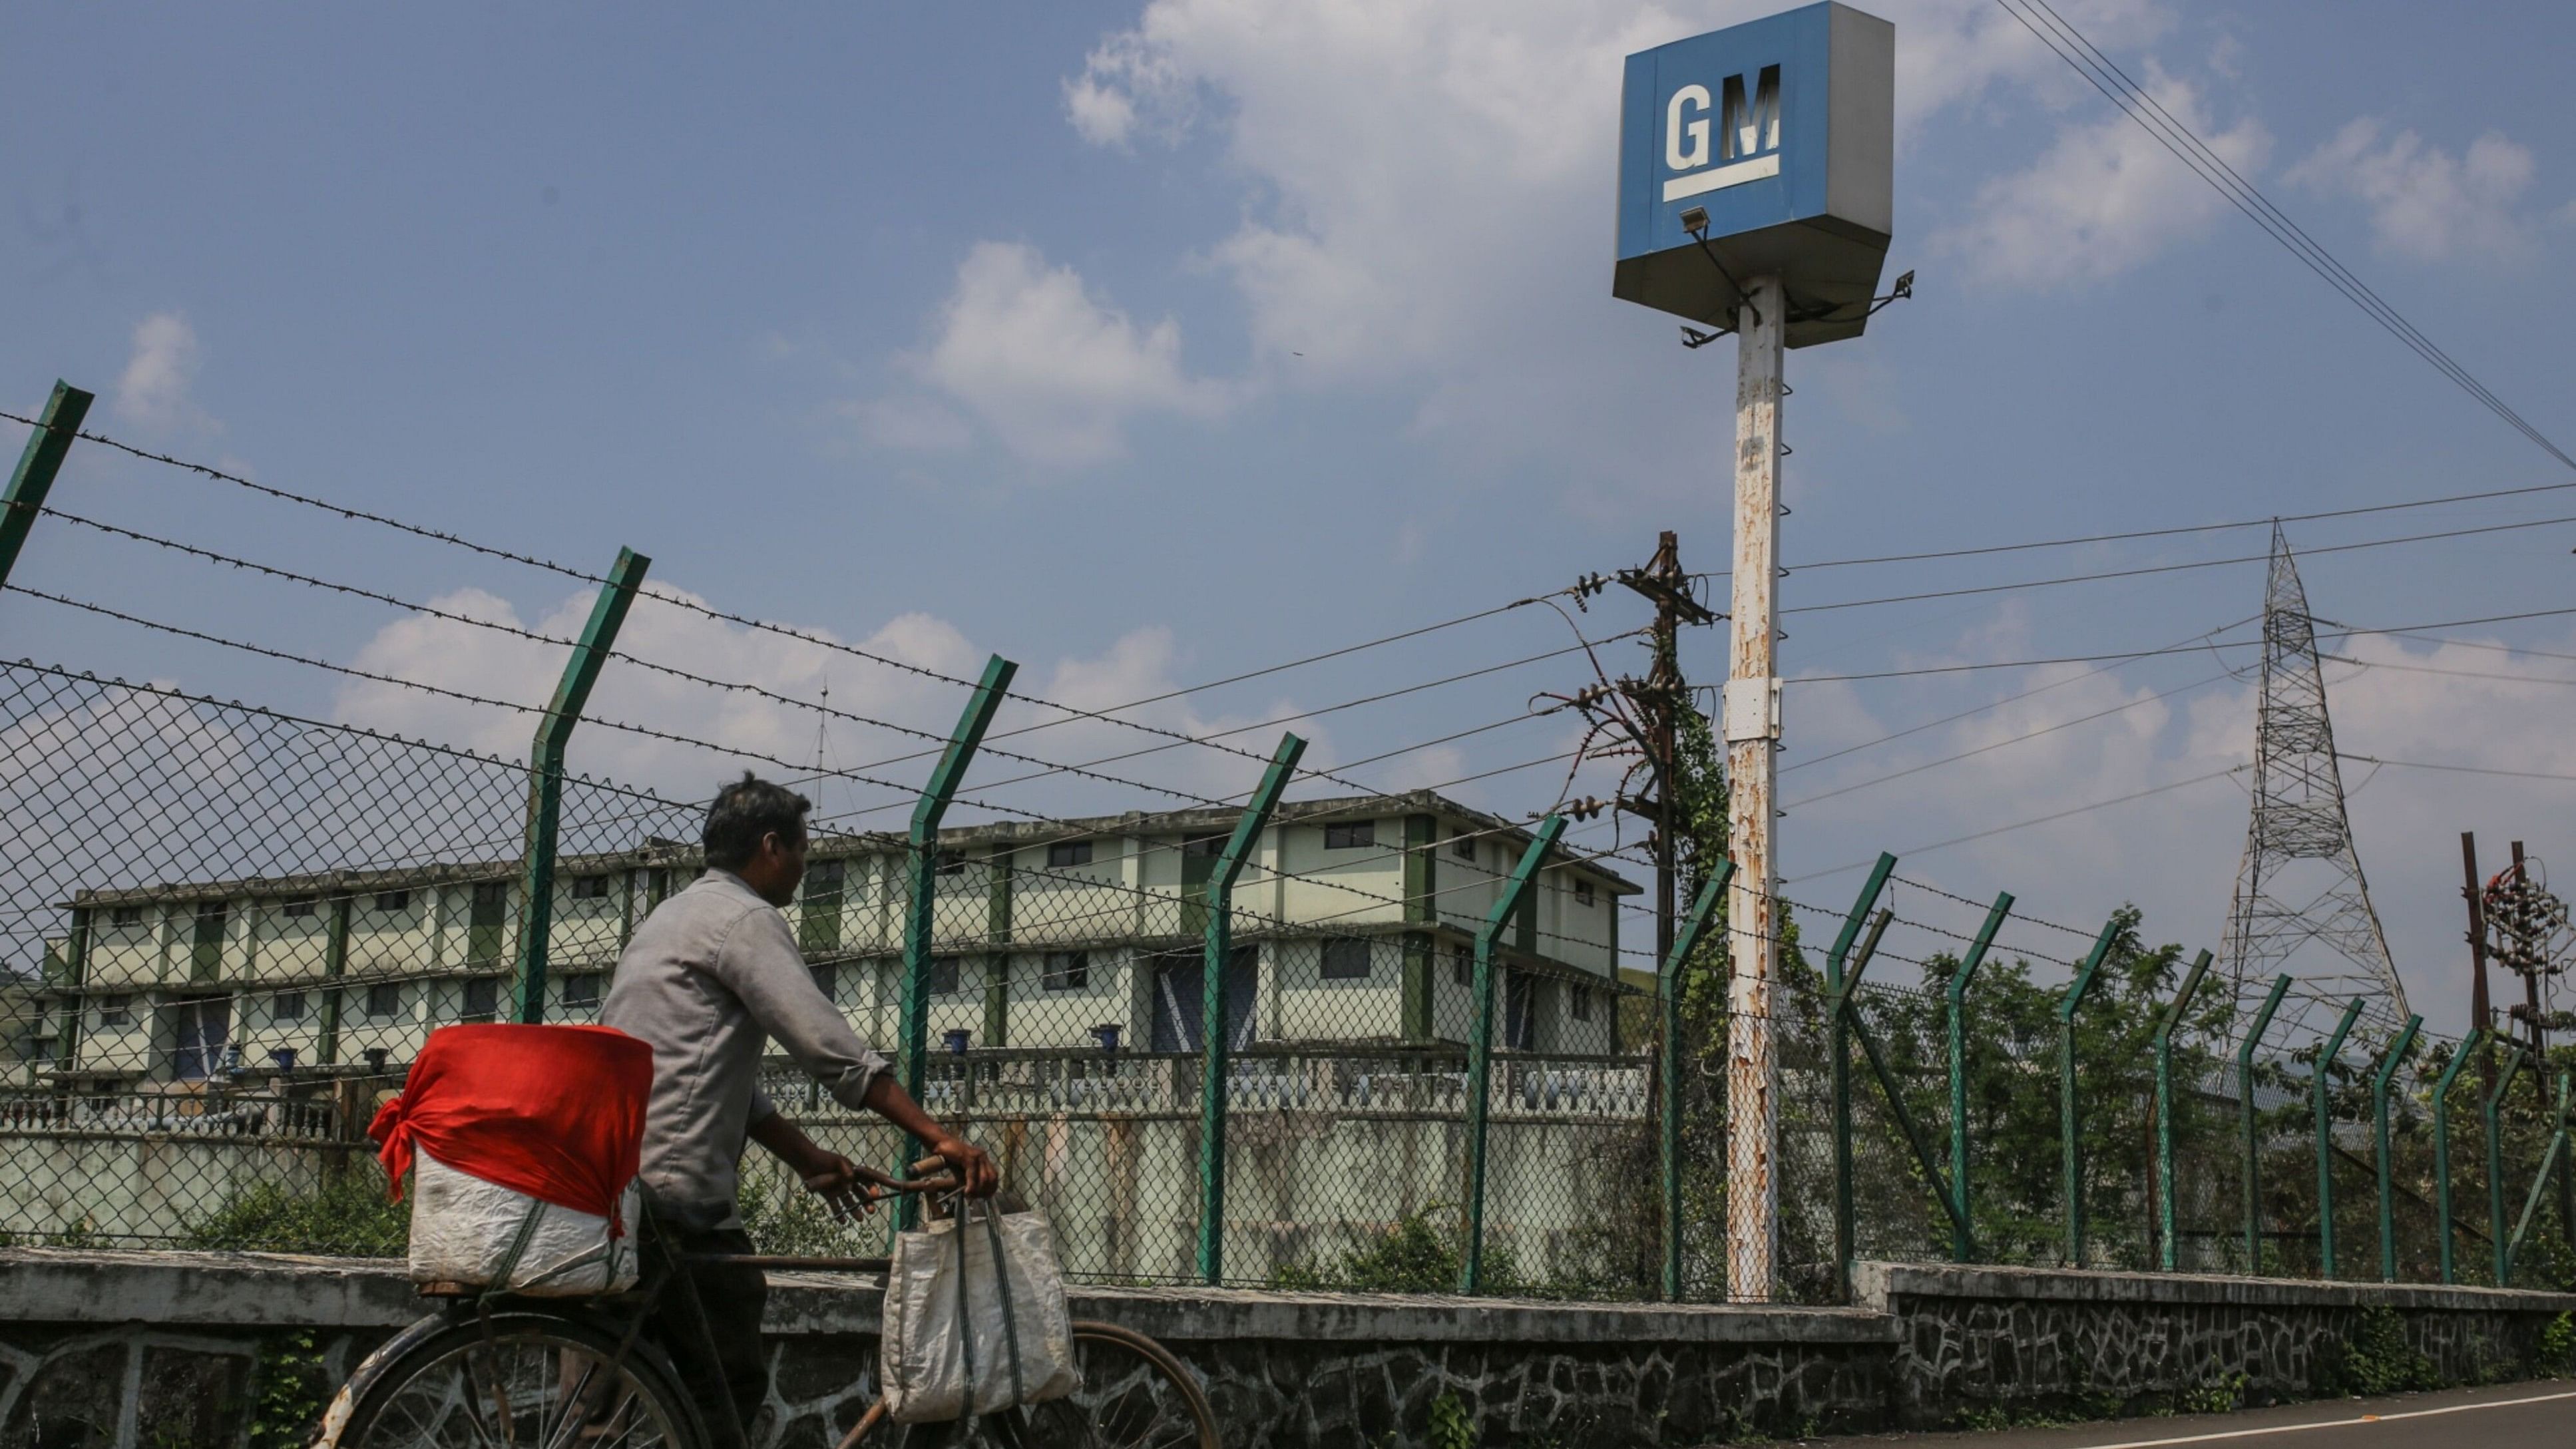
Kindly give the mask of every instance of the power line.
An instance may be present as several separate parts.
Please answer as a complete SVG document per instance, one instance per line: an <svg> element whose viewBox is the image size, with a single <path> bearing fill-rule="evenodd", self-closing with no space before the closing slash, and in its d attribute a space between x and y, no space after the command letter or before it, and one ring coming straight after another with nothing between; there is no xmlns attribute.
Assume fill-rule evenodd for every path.
<svg viewBox="0 0 2576 1449"><path fill-rule="evenodd" d="M2044 0L1998 0L1999 4L2203 180L2385 330L2563 465L2576 469L2576 461L2512 409L2345 267Z"/></svg>
<svg viewBox="0 0 2576 1449"><path fill-rule="evenodd" d="M1789 802L1783 808L1792 810L1926 771L2063 730L2109 717L2234 677L2228 671L2160 692L2139 698L2077 718L2057 722L1957 753Z"/></svg>
<svg viewBox="0 0 2576 1449"><path fill-rule="evenodd" d="M2364 506L2208 524L2152 528L1964 548L1869 556L1796 563L1790 573L1841 567L1939 560L2054 548L2269 527L2279 524L2324 520L2576 489L2576 482L2512 488ZM1694 573L1694 578L1725 578L1727 570Z"/></svg>
<svg viewBox="0 0 2576 1449"><path fill-rule="evenodd" d="M2338 752L2338 758L2381 766L2517 778L2576 782L2576 774L2527 771L2444 763L2398 760L2364 754Z"/></svg>
<svg viewBox="0 0 2576 1449"><path fill-rule="evenodd" d="M1914 857L1945 848L2055 821L2242 773L2251 766L2240 765L2029 819L1900 851L1899 856ZM1792 877L1791 883L1821 878L1868 866L1874 857Z"/></svg>
<svg viewBox="0 0 2576 1449"><path fill-rule="evenodd" d="M2102 675L2114 669L2116 664L2104 664L2082 673L2040 685L1982 704L1783 767L1782 774L1810 767L1996 709L2009 704ZM2179 643L2192 645L2239 627L2261 616L2255 615L2204 632Z"/></svg>
<svg viewBox="0 0 2576 1449"><path fill-rule="evenodd" d="M2320 657L2369 669L2385 669L2403 672L2518 683L2568 686L2576 685L2576 679L2455 669L2436 666L2365 660L2336 654L2324 653Z"/></svg>
<svg viewBox="0 0 2576 1449"><path fill-rule="evenodd" d="M2259 640L2228 643L2199 643L2146 650L1922 667L1852 674L1792 676L1783 681L1789 684L1860 681L2075 663L2115 662L2210 650L2257 647ZM2370 634L2392 634L2576 615L2576 606L2402 626L2363 628L2338 625L2323 637L2345 637Z"/></svg>
<svg viewBox="0 0 2576 1449"><path fill-rule="evenodd" d="M1882 597L1797 606L1780 611L1784 613L1811 613L2092 582L2268 561L2269 553L2060 576L2053 578L1918 592ZM2361 541L2302 550L2303 556L2333 553L2502 532L2576 522L2576 515Z"/></svg>

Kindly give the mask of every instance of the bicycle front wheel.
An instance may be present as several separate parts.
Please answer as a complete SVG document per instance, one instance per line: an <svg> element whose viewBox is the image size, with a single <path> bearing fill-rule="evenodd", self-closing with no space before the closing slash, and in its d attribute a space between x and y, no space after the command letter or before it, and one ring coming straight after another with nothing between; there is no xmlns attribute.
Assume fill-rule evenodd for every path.
<svg viewBox="0 0 2576 1449"><path fill-rule="evenodd" d="M505 1311L484 1322L466 1318L428 1334L373 1371L335 1440L336 1449L482 1449L505 1445L536 1449L709 1449L707 1436L660 1354L641 1341L620 1348L619 1338L571 1318Z"/></svg>
<svg viewBox="0 0 2576 1449"><path fill-rule="evenodd" d="M879 1425L862 1440L862 1449L897 1446L901 1449L1222 1449L1213 1408L1185 1365L1151 1337L1113 1324L1078 1319L1071 1325L1082 1386L1069 1396L961 1424Z"/></svg>

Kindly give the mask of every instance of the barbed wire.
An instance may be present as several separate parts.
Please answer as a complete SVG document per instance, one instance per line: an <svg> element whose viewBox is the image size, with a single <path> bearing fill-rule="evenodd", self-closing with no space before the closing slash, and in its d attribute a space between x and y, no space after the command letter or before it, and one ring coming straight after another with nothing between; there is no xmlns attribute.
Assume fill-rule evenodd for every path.
<svg viewBox="0 0 2576 1449"><path fill-rule="evenodd" d="M75 436L145 459L239 486L276 499L314 508L351 520L368 522L481 554L602 586L612 583L607 576L520 552L468 540L459 535L261 483L218 468L131 445L85 429ZM1495 616L1553 595L1537 595L1261 670L1243 672L1208 685L1190 686L1099 710L1084 709L1023 692L1013 693L1016 700L1061 712L1064 718L1003 731L999 739L1080 719L1088 719L1262 761L1259 753L1117 716L1115 712L1221 684L1230 684ZM914 675L965 688L976 687L972 681L797 628L722 610L670 593L645 589L636 595L720 622L791 638ZM938 753L933 749L874 762L862 768L877 768ZM32 419L0 410L0 417L31 427L43 426Z"/></svg>

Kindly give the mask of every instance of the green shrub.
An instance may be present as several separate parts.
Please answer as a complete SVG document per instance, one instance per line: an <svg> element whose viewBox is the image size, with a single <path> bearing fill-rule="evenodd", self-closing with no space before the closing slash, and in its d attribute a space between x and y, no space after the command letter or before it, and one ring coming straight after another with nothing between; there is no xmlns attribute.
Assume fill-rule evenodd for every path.
<svg viewBox="0 0 2576 1449"><path fill-rule="evenodd" d="M1475 1449L1477 1438L1475 1426L1464 1402L1453 1392L1444 1392L1430 1404L1427 1449Z"/></svg>
<svg viewBox="0 0 2576 1449"><path fill-rule="evenodd" d="M2537 1348L2539 1366L2546 1372L2563 1373L2576 1368L2576 1313L2562 1313L2545 1326L2539 1337Z"/></svg>
<svg viewBox="0 0 2576 1449"><path fill-rule="evenodd" d="M2320 1387L2328 1392L2369 1397L2442 1386L2431 1360L2413 1349L2407 1341L2405 1319L2394 1309L2377 1305L2358 1312L2348 1334L2321 1365Z"/></svg>
<svg viewBox="0 0 2576 1449"><path fill-rule="evenodd" d="M1338 1259L1320 1266L1292 1265L1277 1270L1272 1286L1294 1289L1403 1293L1444 1293L1456 1291L1465 1260L1461 1232L1436 1224L1433 1214L1457 1211L1448 1205L1436 1204L1403 1217L1371 1243L1344 1252ZM1510 1251L1489 1243L1483 1256L1483 1290L1491 1294L1510 1295L1528 1288Z"/></svg>
<svg viewBox="0 0 2576 1449"><path fill-rule="evenodd" d="M291 1187L275 1182L261 1182L233 1193L215 1212L186 1226L186 1245L204 1249L309 1253L365 1257L399 1257L407 1253L409 1204L389 1202L384 1176L372 1164L324 1179L317 1187Z"/></svg>

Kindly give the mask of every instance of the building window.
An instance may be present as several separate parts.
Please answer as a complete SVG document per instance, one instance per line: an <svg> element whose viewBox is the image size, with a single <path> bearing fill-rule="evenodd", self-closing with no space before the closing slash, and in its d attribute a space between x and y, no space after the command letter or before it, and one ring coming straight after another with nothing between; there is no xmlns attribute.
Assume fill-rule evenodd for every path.
<svg viewBox="0 0 2576 1449"><path fill-rule="evenodd" d="M1461 832L1453 836L1451 843L1452 854L1459 859L1472 862L1476 859L1476 849L1475 836L1468 832Z"/></svg>
<svg viewBox="0 0 2576 1449"><path fill-rule="evenodd" d="M936 852L934 859L936 874L940 876L958 876L963 874L967 864L967 858L963 851L943 849Z"/></svg>
<svg viewBox="0 0 2576 1449"><path fill-rule="evenodd" d="M144 921L144 908L138 905L124 905L111 908L110 924L119 928L141 926Z"/></svg>
<svg viewBox="0 0 2576 1449"><path fill-rule="evenodd" d="M281 907L282 915L289 918L306 918L316 914L318 901L310 896L285 900Z"/></svg>
<svg viewBox="0 0 2576 1449"><path fill-rule="evenodd" d="M406 889L376 892L371 899L372 909L380 913L396 913L408 910L410 899L410 891Z"/></svg>
<svg viewBox="0 0 2576 1449"><path fill-rule="evenodd" d="M1061 841L1049 843L1047 864L1051 868L1063 868L1089 865L1093 858L1093 843L1088 840L1075 841Z"/></svg>
<svg viewBox="0 0 2576 1449"><path fill-rule="evenodd" d="M1588 908L1596 904L1596 885L1590 878L1577 877L1574 887L1574 897L1577 905Z"/></svg>
<svg viewBox="0 0 2576 1449"><path fill-rule="evenodd" d="M928 992L933 995L953 995L960 991L961 968L959 956L933 956L930 962L926 984Z"/></svg>
<svg viewBox="0 0 2576 1449"><path fill-rule="evenodd" d="M1324 980L1364 980L1371 975L1371 944L1367 939L1344 938L1327 940L1322 944L1320 974Z"/></svg>
<svg viewBox="0 0 2576 1449"><path fill-rule="evenodd" d="M131 997L122 995L101 997L98 1002L98 1025L103 1028L128 1026L132 1023Z"/></svg>
<svg viewBox="0 0 2576 1449"><path fill-rule="evenodd" d="M603 875L575 877L571 884L571 897L576 900L599 900L608 898L610 878Z"/></svg>
<svg viewBox="0 0 2576 1449"><path fill-rule="evenodd" d="M366 1015L373 1020L389 1020L399 1016L401 1009L401 988L398 984L380 983L368 987L365 1006Z"/></svg>
<svg viewBox="0 0 2576 1449"><path fill-rule="evenodd" d="M1568 990L1569 1013L1575 1021L1590 1021L1593 1016L1593 989L1587 984L1570 984Z"/></svg>
<svg viewBox="0 0 2576 1449"><path fill-rule="evenodd" d="M463 1016L466 1021L487 1022L496 1019L498 1003L498 981L492 978L474 978L465 981L463 991Z"/></svg>
<svg viewBox="0 0 2576 1449"><path fill-rule="evenodd" d="M1045 956L1041 985L1046 991L1066 991L1087 989L1088 980L1088 952L1051 952Z"/></svg>
<svg viewBox="0 0 2576 1449"><path fill-rule="evenodd" d="M279 993L272 999L270 1013L273 1022L284 1023L304 1020L307 1009L305 993L297 991Z"/></svg>
<svg viewBox="0 0 2576 1449"><path fill-rule="evenodd" d="M1221 833L1184 836L1183 851L1185 857L1207 858L1212 859L1220 856L1230 837Z"/></svg>
<svg viewBox="0 0 2576 1449"><path fill-rule="evenodd" d="M1473 955L1471 951L1462 948L1454 950L1450 953L1453 980L1456 985L1463 987L1471 986L1473 979Z"/></svg>
<svg viewBox="0 0 2576 1449"><path fill-rule="evenodd" d="M1325 848L1330 849L1346 849L1373 846L1375 842L1375 820L1329 823L1325 827Z"/></svg>
<svg viewBox="0 0 2576 1449"><path fill-rule="evenodd" d="M837 964L827 963L809 967L809 974L818 991L829 1001L837 1000L839 968Z"/></svg>
<svg viewBox="0 0 2576 1449"><path fill-rule="evenodd" d="M597 1009L601 1002L602 975L596 972L567 974L563 979L563 1001L567 1009Z"/></svg>

